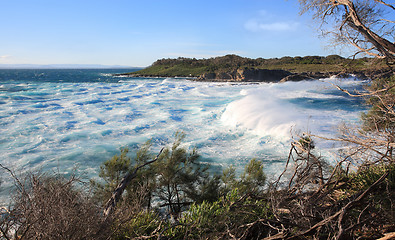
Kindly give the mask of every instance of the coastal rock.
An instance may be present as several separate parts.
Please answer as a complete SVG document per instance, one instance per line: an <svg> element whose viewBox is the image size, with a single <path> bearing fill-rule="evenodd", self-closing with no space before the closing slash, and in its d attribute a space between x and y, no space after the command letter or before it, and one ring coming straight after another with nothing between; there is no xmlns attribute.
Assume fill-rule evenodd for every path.
<svg viewBox="0 0 395 240"><path fill-rule="evenodd" d="M242 69L238 69L237 72L235 81L249 81L270 82L278 82L282 79L290 75L291 75L291 73L287 71L283 70L275 70L263 69L249 68L246 68Z"/></svg>
<svg viewBox="0 0 395 240"><path fill-rule="evenodd" d="M203 75L199 76L198 80L212 80L216 79L216 74L214 73L204 73Z"/></svg>
<svg viewBox="0 0 395 240"><path fill-rule="evenodd" d="M234 74L225 72L221 72L217 74L216 73L216 77L217 79L228 80L233 80L234 78Z"/></svg>
<svg viewBox="0 0 395 240"><path fill-rule="evenodd" d="M280 82L295 81L312 80L324 78L327 78L333 75L335 75L335 73L329 72L325 73L319 72L301 72L303 73L298 73L292 74L283 78Z"/></svg>
<svg viewBox="0 0 395 240"><path fill-rule="evenodd" d="M291 75L291 73L287 71L281 70L255 69L257 68L246 68L242 69L237 69L236 71L230 72L206 73L199 76L197 80L208 81L230 81L251 82L278 82L287 76Z"/></svg>
<svg viewBox="0 0 395 240"><path fill-rule="evenodd" d="M290 75L280 80L282 81L279 82L297 81L310 80L312 80L312 78L305 74L294 74Z"/></svg>

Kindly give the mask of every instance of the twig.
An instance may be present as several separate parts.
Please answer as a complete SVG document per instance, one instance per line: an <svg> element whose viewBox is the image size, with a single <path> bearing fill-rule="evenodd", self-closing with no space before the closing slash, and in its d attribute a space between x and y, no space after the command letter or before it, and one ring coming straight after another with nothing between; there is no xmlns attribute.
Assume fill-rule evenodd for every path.
<svg viewBox="0 0 395 240"><path fill-rule="evenodd" d="M339 216L338 223L339 228L340 228L338 233L336 237L336 239L340 239L343 233L341 223L344 216L347 210L355 204L360 201L375 187L387 177L389 173L389 171L387 171L374 183L367 189L358 196L355 200L351 201L347 204L340 210L334 214L315 224L314 226L287 239L290 239L288 240L294 239L298 239L303 236L309 235L318 228L325 225L334 219Z"/></svg>

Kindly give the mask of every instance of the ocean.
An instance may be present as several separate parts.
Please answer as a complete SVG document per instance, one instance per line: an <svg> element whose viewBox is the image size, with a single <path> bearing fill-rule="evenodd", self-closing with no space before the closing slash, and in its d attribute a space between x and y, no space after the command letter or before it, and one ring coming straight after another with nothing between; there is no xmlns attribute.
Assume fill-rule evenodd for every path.
<svg viewBox="0 0 395 240"><path fill-rule="evenodd" d="M173 143L175 131L183 131L186 135L184 146L190 148L196 147L202 157L201 161L212 165L215 172L231 164L240 172L252 157L264 161L265 171L269 177L275 177L283 170L290 147L291 138L304 131L323 136L333 137L337 135L337 126L342 123L357 124L361 112L366 110L362 99L349 97L333 87L330 83L338 84L347 89L360 89L368 82L354 78L332 78L310 81L271 83L198 82L180 78L140 78L116 77L111 74L131 71L128 69L49 69L10 70L0 69L0 163L19 173L32 170L53 171L68 174L74 171L89 178L96 177L101 163L119 152L120 147L129 147L132 153L146 141L151 140L154 152ZM316 138L317 150L330 161L334 161L339 145Z"/></svg>

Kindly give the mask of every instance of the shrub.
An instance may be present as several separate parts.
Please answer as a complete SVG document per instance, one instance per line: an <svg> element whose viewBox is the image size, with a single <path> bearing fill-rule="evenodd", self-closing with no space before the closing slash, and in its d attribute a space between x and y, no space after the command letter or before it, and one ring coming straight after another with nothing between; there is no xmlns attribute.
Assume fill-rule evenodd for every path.
<svg viewBox="0 0 395 240"><path fill-rule="evenodd" d="M16 179L16 189L11 206L8 210L6 214L2 214L0 226L4 239L11 239L14 234L15 239L100 239L106 239L109 235L108 226L102 217L100 209L92 202L87 193L80 189L77 185L80 181L74 176L67 178L57 175L32 173L21 179Z"/></svg>

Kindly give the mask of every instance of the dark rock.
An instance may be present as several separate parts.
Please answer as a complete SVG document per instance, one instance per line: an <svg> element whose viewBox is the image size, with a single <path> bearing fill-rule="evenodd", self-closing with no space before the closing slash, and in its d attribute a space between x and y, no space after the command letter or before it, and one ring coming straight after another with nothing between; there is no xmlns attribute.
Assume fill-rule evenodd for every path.
<svg viewBox="0 0 395 240"><path fill-rule="evenodd" d="M216 74L214 73L205 73L197 78L199 79L197 80L212 80L216 79Z"/></svg>
<svg viewBox="0 0 395 240"><path fill-rule="evenodd" d="M223 72L221 72L217 74L216 77L217 79L228 80L232 80L234 79L234 75L231 73Z"/></svg>
<svg viewBox="0 0 395 240"><path fill-rule="evenodd" d="M237 75L235 80L240 81L248 81L269 82L278 82L285 77L286 77L293 74L289 72L284 70L276 70L260 69L250 68L246 68L244 69L238 69L237 71Z"/></svg>
<svg viewBox="0 0 395 240"><path fill-rule="evenodd" d="M331 76L335 75L335 73L327 72L329 73L313 72L304 72L300 73L296 73L288 76L282 79L281 80L280 82L294 81L313 80L318 79L327 78Z"/></svg>
<svg viewBox="0 0 395 240"><path fill-rule="evenodd" d="M207 73L200 76L197 80L206 81L230 81L251 82L278 82L285 77L291 75L292 73L282 70L254 69L256 68L245 68L243 69L239 69L235 71L229 72Z"/></svg>
<svg viewBox="0 0 395 240"><path fill-rule="evenodd" d="M279 82L295 81L311 80L313 79L306 74L293 74L291 75L290 75L280 80L282 81Z"/></svg>

